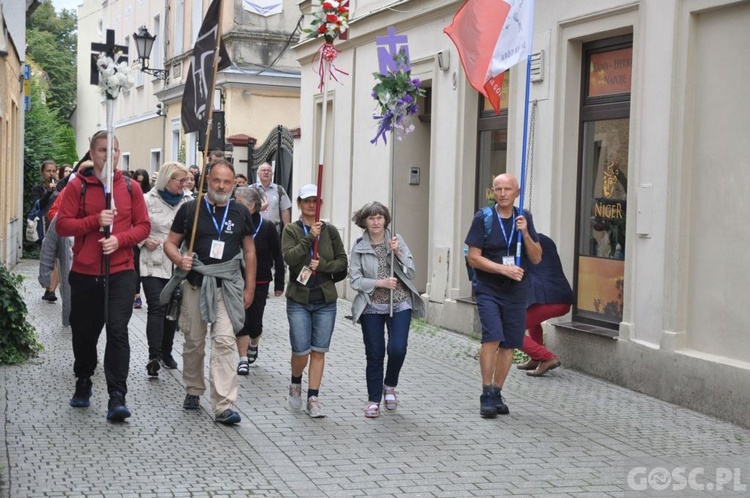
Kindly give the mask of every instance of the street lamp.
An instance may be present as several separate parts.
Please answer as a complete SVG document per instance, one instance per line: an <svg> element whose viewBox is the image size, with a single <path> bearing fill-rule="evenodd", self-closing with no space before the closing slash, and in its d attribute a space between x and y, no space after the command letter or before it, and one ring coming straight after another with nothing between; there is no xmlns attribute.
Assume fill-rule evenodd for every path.
<svg viewBox="0 0 750 498"><path fill-rule="evenodd" d="M166 81L168 78L168 71L164 69L156 69L148 67L148 62L156 37L155 35L151 35L145 26L141 26L138 30L138 32L133 34L133 38L135 41L136 48L141 65L141 71L155 77Z"/></svg>

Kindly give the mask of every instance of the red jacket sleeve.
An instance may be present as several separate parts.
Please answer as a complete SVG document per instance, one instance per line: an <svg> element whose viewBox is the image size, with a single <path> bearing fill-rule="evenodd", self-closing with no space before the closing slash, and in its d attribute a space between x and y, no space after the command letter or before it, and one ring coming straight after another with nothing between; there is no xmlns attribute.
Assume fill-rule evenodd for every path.
<svg viewBox="0 0 750 498"><path fill-rule="evenodd" d="M122 232L115 231L114 234L117 237L120 247L125 248L133 247L147 238L151 231L151 225L145 200L141 189L136 181L131 182L132 189L131 218L130 223L133 227Z"/></svg>

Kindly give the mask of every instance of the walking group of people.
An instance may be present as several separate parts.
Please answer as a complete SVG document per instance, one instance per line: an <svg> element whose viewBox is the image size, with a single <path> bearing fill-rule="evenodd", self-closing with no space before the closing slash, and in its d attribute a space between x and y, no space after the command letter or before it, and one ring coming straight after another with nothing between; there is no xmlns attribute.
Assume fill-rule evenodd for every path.
<svg viewBox="0 0 750 498"><path fill-rule="evenodd" d="M97 132L90 140L90 150L60 190L50 228L54 239L48 252L66 266L57 247L61 240L73 241L68 275L72 337L76 383L70 406L88 407L94 390L91 379L98 362L97 343L103 327L107 338L103 364L109 401L106 419L119 422L131 416L126 400L130 357L128 325L142 285L147 308L148 376L157 378L160 368L178 368L171 349L177 329L185 335L182 357L186 394L182 408L196 411L207 388L204 373L206 342L210 340L209 379L211 407L217 422L228 425L242 421L234 407L238 391L238 377L249 374L249 367L258 360L265 305L273 283L274 296L285 294L291 353L287 403L291 410L304 411L312 418L325 417L319 394L335 323L338 294L335 284L348 276L351 288L358 293L352 301L352 320L361 325L366 361L365 375L368 399L363 416L373 418L398 409L397 385L407 351L411 318L424 316L424 304L413 282L417 266L403 237L390 231L391 213L381 202L370 201L353 214L352 222L364 231L352 246L350 263L337 228L316 219L323 201L314 185L304 185L295 197L300 219L291 223L291 201L281 186L272 183L272 166L264 164L259 167L257 185L238 185L233 165L218 152L211 154L205 175L205 196L194 190L198 175L177 161L163 164L154 180L144 171L132 179L115 168L111 189L112 207L105 206L106 131ZM513 175L498 175L493 183L496 204L477 213L466 238L469 265L474 268L473 286L482 327L480 416L491 417L509 412L501 392L513 360L513 348L523 349L532 359L518 367L537 377L561 364L542 344L541 321L567 313L574 299L552 241L535 230L530 213L514 208L519 186ZM520 264L513 261L519 232L524 244ZM41 273L50 274L49 261L43 260L39 283L49 285ZM120 153L116 137L112 164L116 168ZM308 388L303 399L302 380L306 370Z"/></svg>

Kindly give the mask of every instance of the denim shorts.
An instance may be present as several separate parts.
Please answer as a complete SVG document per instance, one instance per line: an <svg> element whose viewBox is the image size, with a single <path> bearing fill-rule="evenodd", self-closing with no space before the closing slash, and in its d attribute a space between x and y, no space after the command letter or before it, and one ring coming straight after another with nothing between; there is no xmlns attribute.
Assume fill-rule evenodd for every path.
<svg viewBox="0 0 750 498"><path fill-rule="evenodd" d="M303 305L287 298L287 313L290 329L290 341L293 355L300 356L308 354L312 351L326 353L329 349L335 322L337 309L336 302L331 303L309 304Z"/></svg>

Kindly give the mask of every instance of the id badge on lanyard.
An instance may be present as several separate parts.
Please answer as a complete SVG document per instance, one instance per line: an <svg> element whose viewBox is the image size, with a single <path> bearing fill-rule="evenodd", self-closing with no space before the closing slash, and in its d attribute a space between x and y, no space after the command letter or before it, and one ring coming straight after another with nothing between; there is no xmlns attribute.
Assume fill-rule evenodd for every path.
<svg viewBox="0 0 750 498"><path fill-rule="evenodd" d="M510 255L510 248L511 244L514 239L515 231L515 206L512 211L512 218L511 216L512 227L509 236L506 230L504 224L500 215L496 211L497 216L506 244L506 255L502 257L502 264L508 266L515 266L515 260L514 256Z"/></svg>
<svg viewBox="0 0 750 498"><path fill-rule="evenodd" d="M226 242L221 240L221 234L225 226L230 206L230 202L226 204L224 213L220 227L211 211L207 197L204 197L206 208L218 233L218 239L212 240L211 244L209 256L212 259L222 260Z"/></svg>

